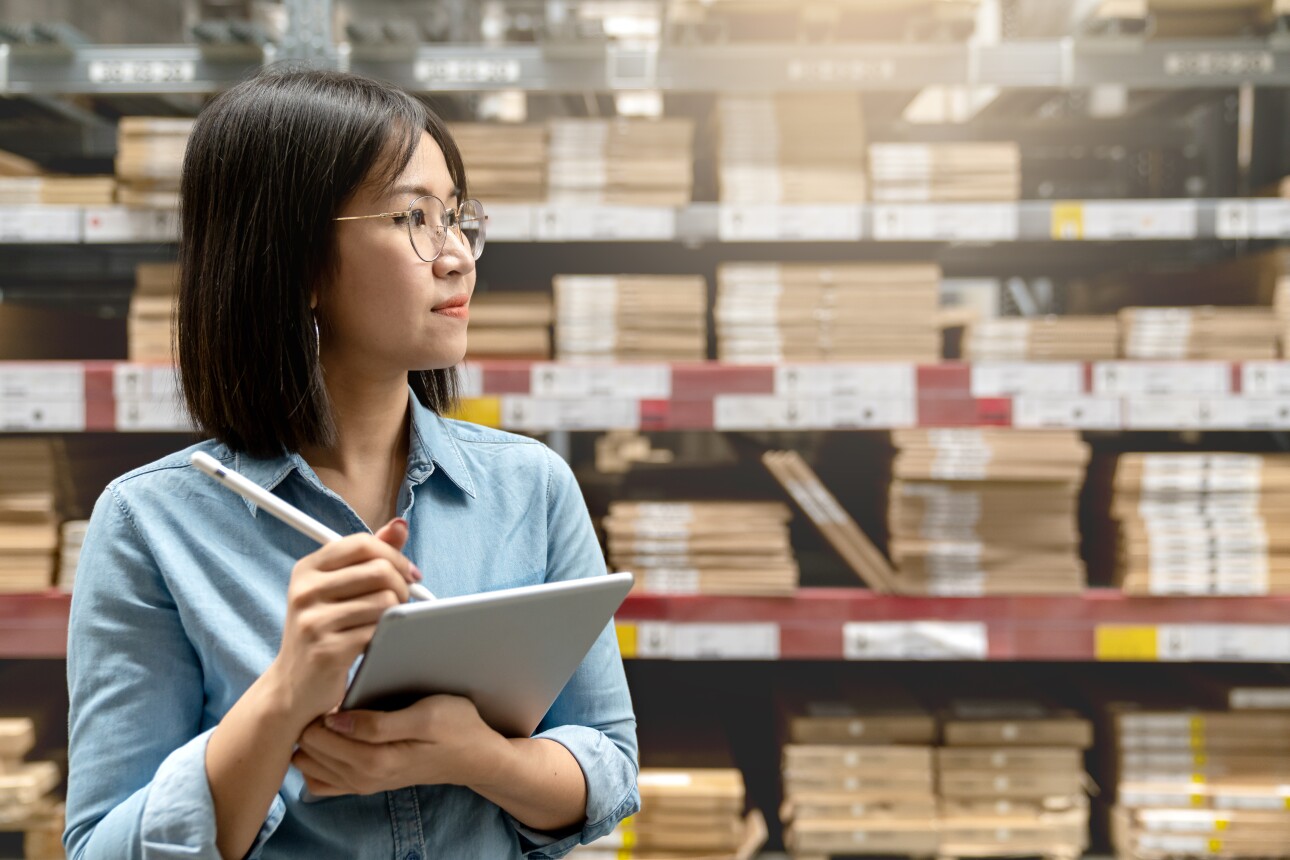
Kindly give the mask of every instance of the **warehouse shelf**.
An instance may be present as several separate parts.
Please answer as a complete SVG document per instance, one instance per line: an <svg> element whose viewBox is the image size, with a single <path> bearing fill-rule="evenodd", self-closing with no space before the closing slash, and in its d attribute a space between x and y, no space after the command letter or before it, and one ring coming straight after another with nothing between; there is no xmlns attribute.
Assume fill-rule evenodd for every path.
<svg viewBox="0 0 1290 860"><path fill-rule="evenodd" d="M795 205L694 203L680 208L635 206L544 204L498 204L489 206L489 242L661 242L683 241L761 242L1010 242L1246 240L1290 238L1290 200L1267 198L1173 199L1031 201L995 203L935 203ZM0 205L0 244L94 244L167 243L177 240L178 220L175 211L109 206Z"/></svg>
<svg viewBox="0 0 1290 860"><path fill-rule="evenodd" d="M463 418L523 433L563 430L805 430L963 427L1067 428L1093 430L1290 430L1290 361L1106 361L1102 362L1004 362L919 364L898 362L749 365L706 363L571 364L556 362L468 362L463 370ZM189 428L182 414L175 375L171 366L108 361L0 362L0 432L186 432Z"/></svg>
<svg viewBox="0 0 1290 860"><path fill-rule="evenodd" d="M997 661L1290 662L1290 629L1284 622L1290 610L1288 597L1190 597L1130 598L1115 590L1093 589L1081 595L1056 597L902 597L878 595L859 588L805 588L786 598L723 597L687 595L631 595L617 614L618 638L625 658L691 660L978 660ZM64 656L70 595L53 592L41 594L0 595L0 658L58 658Z"/></svg>
<svg viewBox="0 0 1290 860"><path fill-rule="evenodd" d="M1053 39L986 43L637 46L614 43L603 45L424 45L413 48L376 50L342 44L330 51L330 64L389 80L415 92L514 90L537 92L626 91L644 89L684 92L759 92L805 90L904 90L937 85L979 85L1018 89L1084 88L1106 84L1166 90L1290 85L1290 43L1276 39L1149 40L1131 39ZM229 87L258 65L276 60L275 48L178 45L62 46L56 49L6 48L0 52L1 92L22 95L209 93Z"/></svg>

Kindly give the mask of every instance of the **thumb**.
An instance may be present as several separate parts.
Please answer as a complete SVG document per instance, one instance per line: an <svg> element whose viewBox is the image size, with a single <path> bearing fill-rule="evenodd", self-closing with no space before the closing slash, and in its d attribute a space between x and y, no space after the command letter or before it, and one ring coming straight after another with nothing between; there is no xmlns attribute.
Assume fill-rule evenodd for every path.
<svg viewBox="0 0 1290 860"><path fill-rule="evenodd" d="M404 518L395 518L375 532L375 537L391 546L397 550L402 550L409 536L409 524Z"/></svg>

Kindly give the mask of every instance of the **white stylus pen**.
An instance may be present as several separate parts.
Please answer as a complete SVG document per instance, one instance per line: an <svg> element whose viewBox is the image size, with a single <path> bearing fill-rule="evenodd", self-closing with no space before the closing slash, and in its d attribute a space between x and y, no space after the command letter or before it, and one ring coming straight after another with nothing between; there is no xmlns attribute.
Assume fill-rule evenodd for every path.
<svg viewBox="0 0 1290 860"><path fill-rule="evenodd" d="M196 451L189 460L197 469L211 477L223 486L250 501L276 518L322 544L340 540L341 535L261 487L237 472L230 469L208 454ZM431 600L435 597L427 588L419 583L414 583L409 586L410 595L417 600Z"/></svg>

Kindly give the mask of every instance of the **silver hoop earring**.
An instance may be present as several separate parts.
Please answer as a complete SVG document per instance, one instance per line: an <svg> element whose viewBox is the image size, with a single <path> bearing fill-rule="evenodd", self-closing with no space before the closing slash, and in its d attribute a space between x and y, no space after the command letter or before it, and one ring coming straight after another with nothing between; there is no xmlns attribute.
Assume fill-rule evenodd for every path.
<svg viewBox="0 0 1290 860"><path fill-rule="evenodd" d="M315 345L316 359L320 358L320 331L316 315L311 313L315 334Z"/></svg>

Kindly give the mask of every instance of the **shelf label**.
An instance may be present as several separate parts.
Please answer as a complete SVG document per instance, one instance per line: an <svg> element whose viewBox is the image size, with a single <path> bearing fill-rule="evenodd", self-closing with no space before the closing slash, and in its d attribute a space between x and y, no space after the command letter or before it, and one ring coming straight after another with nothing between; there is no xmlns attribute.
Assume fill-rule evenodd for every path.
<svg viewBox="0 0 1290 860"><path fill-rule="evenodd" d="M988 640L986 624L979 622L912 621L908 622L848 622L843 625L843 656L849 660L984 660L988 655Z"/></svg>
<svg viewBox="0 0 1290 860"><path fill-rule="evenodd" d="M1117 398L1093 397L1041 397L1026 395L1014 397L1012 409L1013 427L1020 429L1067 428L1072 429L1119 429L1121 425L1121 401Z"/></svg>
<svg viewBox="0 0 1290 860"><path fill-rule="evenodd" d="M535 207L533 217L533 237L539 241L673 241L677 238L676 209L664 207L584 205L575 206L552 205Z"/></svg>
<svg viewBox="0 0 1290 860"><path fill-rule="evenodd" d="M1205 661L1290 663L1290 627L1270 624L1194 624L1190 625L1161 625L1158 629L1160 659L1174 661Z"/></svg>
<svg viewBox="0 0 1290 860"><path fill-rule="evenodd" d="M1290 397L1274 398L1240 397L1209 398L1199 405L1199 425L1201 429L1220 430L1224 429L1247 430L1279 430L1290 429Z"/></svg>
<svg viewBox="0 0 1290 860"><path fill-rule="evenodd" d="M1184 363L1137 361L1133 362L1098 362L1094 364L1092 374L1093 390L1096 394L1127 396L1231 394L1232 378L1231 365L1224 362L1193 361Z"/></svg>
<svg viewBox="0 0 1290 860"><path fill-rule="evenodd" d="M1198 236L1198 206L1194 200L1154 200L1150 201L1085 201L1082 206L1082 239L1087 241L1193 239Z"/></svg>
<svg viewBox="0 0 1290 860"><path fill-rule="evenodd" d="M91 60L88 65L88 77L90 82L97 85L119 85L189 83L196 79L196 65L194 61L181 59L106 59L102 60Z"/></svg>
<svg viewBox="0 0 1290 860"><path fill-rule="evenodd" d="M85 394L83 366L78 363L52 364L32 364L0 362L0 397L5 401L15 400L44 401L83 401Z"/></svg>
<svg viewBox="0 0 1290 860"><path fill-rule="evenodd" d="M714 398L714 429L719 430L823 429L829 429L827 418L827 401L818 398L804 397L793 398L751 395L719 395Z"/></svg>
<svg viewBox="0 0 1290 860"><path fill-rule="evenodd" d="M776 395L785 397L806 396L822 397L855 396L902 398L914 397L916 387L916 367L911 363L874 363L870 364L794 364L776 365L774 372L774 390Z"/></svg>
<svg viewBox="0 0 1290 860"><path fill-rule="evenodd" d="M456 410L451 414L451 418L494 428L502 428L501 407L501 398L483 396L481 397L461 397Z"/></svg>
<svg viewBox="0 0 1290 860"><path fill-rule="evenodd" d="M1016 241L1019 236L1019 210L1017 205L1006 203L982 203L978 204L886 204L873 206L873 239L880 241L962 241L973 242Z"/></svg>
<svg viewBox="0 0 1290 860"><path fill-rule="evenodd" d="M591 430L640 429L640 408L638 399L608 398L543 398L521 395L508 395L501 398L501 425L504 429L531 432L544 432L556 430Z"/></svg>
<svg viewBox="0 0 1290 860"><path fill-rule="evenodd" d="M1124 429L1193 429L1201 426L1201 407L1202 401L1196 398L1160 398L1134 397L1125 399L1124 420Z"/></svg>
<svg viewBox="0 0 1290 860"><path fill-rule="evenodd" d="M723 241L859 241L862 237L861 206L845 204L805 206L799 205L740 205L722 204L718 211L718 238Z"/></svg>
<svg viewBox="0 0 1290 860"><path fill-rule="evenodd" d="M15 205L0 206L0 243L76 243L81 241L81 208L72 206Z"/></svg>
<svg viewBox="0 0 1290 860"><path fill-rule="evenodd" d="M1084 239L1084 222L1083 205L1079 203L1053 203L1050 218L1050 234L1052 239L1056 241L1076 241Z"/></svg>
<svg viewBox="0 0 1290 860"><path fill-rule="evenodd" d="M641 658L688 660L778 660L780 656L780 631L777 623L698 623L638 622L636 637L636 657Z"/></svg>
<svg viewBox="0 0 1290 860"><path fill-rule="evenodd" d="M1254 217L1250 201L1239 199L1219 200L1216 207L1216 217L1215 234L1217 238L1227 240L1242 240L1252 238Z"/></svg>
<svg viewBox="0 0 1290 860"><path fill-rule="evenodd" d="M177 401L181 398L181 388L176 367L169 365L158 365L119 363L113 366L113 396L117 399L125 399L144 400L158 398Z"/></svg>
<svg viewBox="0 0 1290 860"><path fill-rule="evenodd" d="M174 210L133 208L122 206L96 206L83 209L83 230L85 243L130 243L173 242L178 239L179 227L178 211Z"/></svg>
<svg viewBox="0 0 1290 860"><path fill-rule="evenodd" d="M971 371L971 394L975 398L996 397L1008 397L1018 395L1076 395L1084 393L1084 367L1080 362L981 362L973 365Z"/></svg>
<svg viewBox="0 0 1290 860"><path fill-rule="evenodd" d="M1248 361L1241 364L1241 379L1242 393L1247 396L1290 395L1290 362L1282 361Z"/></svg>
<svg viewBox="0 0 1290 860"><path fill-rule="evenodd" d="M156 398L149 398L140 400L118 399L115 404L115 429L121 432L158 432L187 431L193 429L178 399Z"/></svg>
<svg viewBox="0 0 1290 860"><path fill-rule="evenodd" d="M0 400L0 431L11 432L78 432L85 430L85 401L24 398L5 398Z"/></svg>
<svg viewBox="0 0 1290 860"><path fill-rule="evenodd" d="M894 59L867 59L797 58L788 60L785 71L788 80L792 82L811 83L845 83L882 82L895 80L898 65Z"/></svg>
<svg viewBox="0 0 1290 860"><path fill-rule="evenodd" d="M550 363L535 363L531 369L530 392L536 397L609 397L666 400L672 398L671 367L665 364L617 365L573 365Z"/></svg>
<svg viewBox="0 0 1290 860"><path fill-rule="evenodd" d="M1132 661L1137 662L1154 661L1158 659L1158 638L1157 629L1152 626L1098 625L1095 629L1094 651L1096 661Z"/></svg>
<svg viewBox="0 0 1290 860"><path fill-rule="evenodd" d="M1167 52L1164 56L1163 65L1165 74L1172 77L1242 77L1254 75L1271 75L1276 71L1275 55L1269 50L1181 50Z"/></svg>
<svg viewBox="0 0 1290 860"><path fill-rule="evenodd" d="M621 657L625 659L634 659L637 655L637 624L630 622L615 622L615 629Z"/></svg>
<svg viewBox="0 0 1290 860"><path fill-rule="evenodd" d="M488 242L501 241L531 241L534 235L533 220L534 210L532 206L516 204L490 204L487 211L487 238Z"/></svg>
<svg viewBox="0 0 1290 860"><path fill-rule="evenodd" d="M516 59L496 59L484 57L469 58L430 58L416 60L414 67L414 76L417 82L423 84L513 84L520 80L522 72L521 62Z"/></svg>

